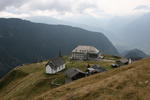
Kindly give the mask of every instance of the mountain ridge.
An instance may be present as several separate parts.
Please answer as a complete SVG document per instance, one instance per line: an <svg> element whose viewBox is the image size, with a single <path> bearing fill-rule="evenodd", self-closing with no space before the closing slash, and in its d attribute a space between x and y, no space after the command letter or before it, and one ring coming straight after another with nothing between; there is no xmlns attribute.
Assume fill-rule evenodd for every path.
<svg viewBox="0 0 150 100"><path fill-rule="evenodd" d="M142 51L138 49L134 49L127 51L123 53L123 56L126 58L131 58L133 60L137 60L142 59L146 57L148 57L148 55Z"/></svg>
<svg viewBox="0 0 150 100"><path fill-rule="evenodd" d="M103 53L115 55L119 55L119 54L117 50L105 35L101 33L88 31L80 28L68 26L66 25L51 25L39 23L35 23L28 21L20 19L14 18L7 18L9 19L4 18L0 18L0 47L4 49L8 54L15 58L19 59L20 61L16 63L13 67L20 64L29 63L36 62L42 60L47 59L58 56L58 53L60 49L63 55L70 54L72 49L76 47L78 45L91 45L103 51ZM4 68L4 64L2 68ZM0 71L2 74L3 72ZM8 71L4 72L5 73Z"/></svg>

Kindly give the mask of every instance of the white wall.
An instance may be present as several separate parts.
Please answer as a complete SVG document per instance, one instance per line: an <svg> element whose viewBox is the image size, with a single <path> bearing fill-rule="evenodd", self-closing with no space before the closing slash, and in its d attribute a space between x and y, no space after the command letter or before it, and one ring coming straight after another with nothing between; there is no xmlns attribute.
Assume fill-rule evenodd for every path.
<svg viewBox="0 0 150 100"><path fill-rule="evenodd" d="M85 59L85 54L83 53L72 53L72 58L75 59Z"/></svg>
<svg viewBox="0 0 150 100"><path fill-rule="evenodd" d="M58 72L63 70L64 68L65 70L65 64L62 65L55 70L53 69L48 65L46 67L46 73L49 74L54 74Z"/></svg>
<svg viewBox="0 0 150 100"><path fill-rule="evenodd" d="M56 72L56 71L52 69L48 64L46 67L46 73L49 74L55 74Z"/></svg>

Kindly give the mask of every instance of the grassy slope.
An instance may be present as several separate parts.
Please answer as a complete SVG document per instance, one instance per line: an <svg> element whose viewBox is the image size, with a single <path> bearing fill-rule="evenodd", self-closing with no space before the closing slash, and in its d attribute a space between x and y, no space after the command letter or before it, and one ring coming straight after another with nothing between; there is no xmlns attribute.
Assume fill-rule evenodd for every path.
<svg viewBox="0 0 150 100"><path fill-rule="evenodd" d="M39 96L34 98L34 99L39 100L149 100L150 98L150 58L147 58L140 61L136 62L133 63L133 64L120 68L113 70L107 71L109 72L97 74L86 78L81 79L54 89L44 93Z"/></svg>
<svg viewBox="0 0 150 100"><path fill-rule="evenodd" d="M45 67L44 67L47 62L46 60L45 62L29 64L24 65L20 67L15 68L15 69L10 72L1 80L0 81L0 96L1 100L9 100L13 98L13 100L19 99L24 100L26 100L30 98L35 97L42 93L44 93L48 91L53 89L54 88L58 87L58 85L52 83L56 83L62 85L64 84L64 80L65 76L64 77L63 71L58 73L59 74L53 75L49 75L45 74ZM109 62L101 61L103 62L95 61L90 61L86 62L82 61L69 61L68 57L64 57L67 62L66 70L67 69L73 67L74 67L78 68L84 71L86 70L86 66L89 64L99 64L103 66L108 69L110 69L110 65L114 62Z"/></svg>

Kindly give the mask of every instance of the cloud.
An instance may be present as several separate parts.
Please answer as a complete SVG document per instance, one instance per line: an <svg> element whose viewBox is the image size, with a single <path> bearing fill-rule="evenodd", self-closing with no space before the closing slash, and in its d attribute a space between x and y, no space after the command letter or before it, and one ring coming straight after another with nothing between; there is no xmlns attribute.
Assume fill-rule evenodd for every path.
<svg viewBox="0 0 150 100"><path fill-rule="evenodd" d="M26 0L0 0L0 10L2 10L6 9L6 8L11 6L18 7L22 5L25 1Z"/></svg>
<svg viewBox="0 0 150 100"><path fill-rule="evenodd" d="M136 7L135 6L134 11L139 13L141 14L148 13L150 12L150 6L148 5L140 5Z"/></svg>
<svg viewBox="0 0 150 100"><path fill-rule="evenodd" d="M138 6L134 9L137 10L150 10L150 6L145 5L141 5L139 6Z"/></svg>
<svg viewBox="0 0 150 100"><path fill-rule="evenodd" d="M99 9L94 1L96 1L97 0L93 0L93 3L92 0L60 0L39 0L41 1L33 0L28 0L20 2L20 0L12 0L10 4L5 3L7 2L2 2L3 6L4 7L1 7L1 11L3 11L14 14L19 14L24 13L28 14L32 16L39 16L40 14L44 16L48 16L61 17L78 16L86 14L97 16L103 11ZM8 1L10 0L5 0ZM1 2L0 4L1 5Z"/></svg>
<svg viewBox="0 0 150 100"><path fill-rule="evenodd" d="M33 10L54 10L62 12L63 11L70 11L71 9L71 2L68 0L38 0L40 1L34 0L29 0L31 1L27 2L28 8L29 8Z"/></svg>
<svg viewBox="0 0 150 100"><path fill-rule="evenodd" d="M64 12L73 13L83 13L84 11L85 10L91 8L89 9L93 9L97 8L97 6L94 2L95 1L97 0L93 0L94 1L92 2L91 2L92 0L46 0L40 1L35 0L31 0L27 3L26 4L27 8L30 8L30 10L42 10L42 11L46 10L53 11L51 10L55 11L54 10L60 13Z"/></svg>
<svg viewBox="0 0 150 100"><path fill-rule="evenodd" d="M125 16L141 12L137 10L138 9L149 9L150 3L150 1L148 0L0 0L0 12L5 12L6 15L8 12L10 17L10 14L15 15L21 15L38 16L48 16L60 18L78 17L90 16L98 18L112 16ZM145 5L143 6L140 5ZM1 14L0 17L2 16ZM135 10L136 9L136 12Z"/></svg>
<svg viewBox="0 0 150 100"><path fill-rule="evenodd" d="M31 16L27 14L25 14L21 13L23 14L15 14L7 12L0 12L0 17L9 18L25 18Z"/></svg>

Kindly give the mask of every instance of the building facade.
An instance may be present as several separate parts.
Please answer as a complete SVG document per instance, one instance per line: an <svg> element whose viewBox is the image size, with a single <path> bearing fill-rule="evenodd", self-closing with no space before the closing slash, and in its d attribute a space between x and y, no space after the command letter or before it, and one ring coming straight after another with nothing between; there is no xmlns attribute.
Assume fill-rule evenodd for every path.
<svg viewBox="0 0 150 100"><path fill-rule="evenodd" d="M80 45L76 47L72 52L72 57L71 58L75 60L91 60L96 59L100 57L100 51L94 47L92 46L88 46Z"/></svg>
<svg viewBox="0 0 150 100"><path fill-rule="evenodd" d="M55 58L51 60L47 63L45 67L46 67L46 73L49 74L54 74L58 72L63 70L64 68L65 70L65 62L62 58L58 57L60 58Z"/></svg>

